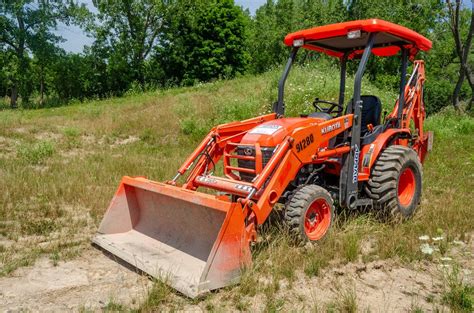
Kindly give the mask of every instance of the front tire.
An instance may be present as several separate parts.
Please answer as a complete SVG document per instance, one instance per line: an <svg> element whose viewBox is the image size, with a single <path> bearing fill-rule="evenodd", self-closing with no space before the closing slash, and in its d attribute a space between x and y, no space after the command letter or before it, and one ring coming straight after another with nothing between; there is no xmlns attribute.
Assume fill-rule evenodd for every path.
<svg viewBox="0 0 474 313"><path fill-rule="evenodd" d="M334 216L334 209L333 200L329 192L325 189L316 185L307 185L296 191L296 192L286 205L284 218L291 234L295 235L298 240L302 242L314 241L318 241L325 238L332 224Z"/></svg>
<svg viewBox="0 0 474 313"><path fill-rule="evenodd" d="M373 199L375 208L385 213L389 213L392 218L401 217L405 219L410 217L414 214L415 210L421 199L422 181L422 166L415 151L407 147L398 145L394 145L387 148L381 153L374 166L366 190L367 194Z"/></svg>

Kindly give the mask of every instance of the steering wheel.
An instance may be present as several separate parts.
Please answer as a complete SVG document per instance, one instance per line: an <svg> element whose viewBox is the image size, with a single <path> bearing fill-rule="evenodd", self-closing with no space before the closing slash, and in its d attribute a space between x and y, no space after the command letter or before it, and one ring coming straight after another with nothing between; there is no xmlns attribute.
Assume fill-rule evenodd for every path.
<svg viewBox="0 0 474 313"><path fill-rule="evenodd" d="M315 98L315 99L312 104L314 108L318 111L325 113L330 114L336 113L336 115L342 114L343 110L343 106L337 103L324 100L320 100L319 98ZM322 107L318 104L327 104L330 106L328 107Z"/></svg>

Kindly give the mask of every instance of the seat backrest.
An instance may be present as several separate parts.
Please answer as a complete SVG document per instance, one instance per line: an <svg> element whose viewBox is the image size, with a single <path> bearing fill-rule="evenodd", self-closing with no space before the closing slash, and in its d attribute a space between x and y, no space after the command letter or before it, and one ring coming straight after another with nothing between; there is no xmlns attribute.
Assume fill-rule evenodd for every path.
<svg viewBox="0 0 474 313"><path fill-rule="evenodd" d="M360 97L362 101L361 124L361 135L364 135L368 130L367 124L371 124L375 126L380 124L382 105L380 100L378 97L371 95L365 95ZM348 108L353 105L353 98L350 102L346 109L346 113L353 112L353 108Z"/></svg>

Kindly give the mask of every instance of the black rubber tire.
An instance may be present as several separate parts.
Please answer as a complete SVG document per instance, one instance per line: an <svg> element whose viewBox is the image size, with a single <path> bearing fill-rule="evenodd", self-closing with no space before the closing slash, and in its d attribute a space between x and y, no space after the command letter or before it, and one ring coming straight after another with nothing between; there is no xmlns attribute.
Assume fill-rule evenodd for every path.
<svg viewBox="0 0 474 313"><path fill-rule="evenodd" d="M333 200L329 192L325 189L316 185L307 185L295 191L295 193L287 203L285 209L284 220L291 234L294 235L297 240L302 243L323 240L327 235L331 228L334 217L334 207ZM308 209L314 201L321 198L324 199L329 204L330 218L330 224L325 234L319 240L310 240L305 231L305 216Z"/></svg>
<svg viewBox="0 0 474 313"><path fill-rule="evenodd" d="M391 218L400 218L407 219L414 215L415 210L421 199L422 185L422 166L415 151L408 147L397 145L393 145L383 150L372 169L371 176L366 186L365 190L369 197L374 200L374 205L375 209ZM398 190L400 175L408 167L413 171L415 182L415 190L411 202L405 206L400 203L398 195Z"/></svg>

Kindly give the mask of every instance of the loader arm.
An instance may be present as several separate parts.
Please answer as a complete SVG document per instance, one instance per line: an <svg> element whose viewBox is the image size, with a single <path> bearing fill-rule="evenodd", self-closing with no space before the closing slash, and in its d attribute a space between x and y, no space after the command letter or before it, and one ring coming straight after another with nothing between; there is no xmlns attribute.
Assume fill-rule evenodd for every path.
<svg viewBox="0 0 474 313"><path fill-rule="evenodd" d="M246 131L253 128L257 125L276 118L276 114L273 113L242 121L229 123L220 125L212 129L198 146L184 162L179 169L176 175L169 183L176 184L177 179L188 171L195 163L206 157L202 155L204 151L216 144L222 147L227 141L232 140L236 142L244 135ZM190 181L189 177L186 181ZM191 190L194 187L190 186Z"/></svg>

